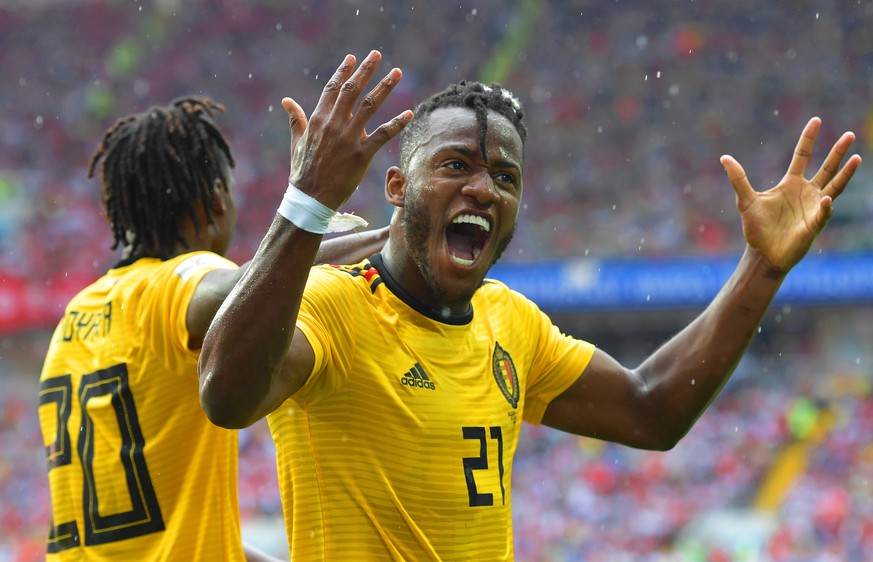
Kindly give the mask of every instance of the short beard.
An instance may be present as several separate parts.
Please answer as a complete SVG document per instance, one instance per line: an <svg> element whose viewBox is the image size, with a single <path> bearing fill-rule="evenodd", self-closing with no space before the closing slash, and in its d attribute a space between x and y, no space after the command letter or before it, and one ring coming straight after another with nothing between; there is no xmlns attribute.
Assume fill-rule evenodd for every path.
<svg viewBox="0 0 873 562"><path fill-rule="evenodd" d="M401 229L404 234L404 241L409 255L420 272L431 295L435 302L444 305L443 300L437 289L432 273L428 258L427 241L433 223L425 205L416 192L407 189L403 201L403 211L401 223Z"/></svg>
<svg viewBox="0 0 873 562"><path fill-rule="evenodd" d="M403 202L403 213L401 221L401 229L404 234L404 241L409 255L420 272L430 293L435 302L442 306L446 306L444 298L440 292L434 279L429 261L428 238L433 228L433 223L429 210L416 191L407 189ZM498 242L497 250L489 266L488 270L497 262L511 242L515 232L515 225L512 230ZM465 296L466 301L472 299L474 293Z"/></svg>

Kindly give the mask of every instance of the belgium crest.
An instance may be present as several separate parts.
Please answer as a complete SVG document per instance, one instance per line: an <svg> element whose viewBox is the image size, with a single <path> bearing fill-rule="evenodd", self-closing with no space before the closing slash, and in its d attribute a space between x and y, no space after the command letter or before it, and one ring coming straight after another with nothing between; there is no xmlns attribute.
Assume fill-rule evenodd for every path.
<svg viewBox="0 0 873 562"><path fill-rule="evenodd" d="M517 372L511 357L496 341L495 344L495 349L492 356L492 370L495 380L503 395L513 408L517 408L520 395L520 390Z"/></svg>

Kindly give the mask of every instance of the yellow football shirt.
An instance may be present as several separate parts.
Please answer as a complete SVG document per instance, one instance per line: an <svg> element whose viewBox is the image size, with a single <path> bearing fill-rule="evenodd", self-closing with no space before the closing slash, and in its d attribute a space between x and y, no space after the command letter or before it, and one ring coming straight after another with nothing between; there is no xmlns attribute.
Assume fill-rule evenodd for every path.
<svg viewBox="0 0 873 562"><path fill-rule="evenodd" d="M53 517L47 548L48 561L158 561L167 560L202 561L243 560L237 497L237 433L212 426L199 406L197 367L198 352L187 349L186 310L198 283L209 270L237 266L214 253L195 252L164 261L148 258L111 270L72 299L53 335L40 379L39 417L46 451Z"/></svg>
<svg viewBox="0 0 873 562"><path fill-rule="evenodd" d="M386 276L379 254L353 267L318 266L312 269L297 323L315 350L316 364L305 386L267 417L276 444L279 479L292 560L512 560L513 550L510 479L522 420L539 424L547 405L583 372L593 353L593 345L564 336L532 302L498 282L488 280L474 295L470 315L449 318L426 310Z"/></svg>

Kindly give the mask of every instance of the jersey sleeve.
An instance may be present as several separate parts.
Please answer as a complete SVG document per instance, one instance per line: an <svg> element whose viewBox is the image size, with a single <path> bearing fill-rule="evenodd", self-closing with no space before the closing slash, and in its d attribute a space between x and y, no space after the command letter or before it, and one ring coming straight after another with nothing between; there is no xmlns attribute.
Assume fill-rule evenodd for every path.
<svg viewBox="0 0 873 562"><path fill-rule="evenodd" d="M199 284L207 273L216 269L237 269L238 265L212 252L196 252L174 258L163 263L148 281L148 286L142 295L138 309L140 313L137 319L145 337L145 345L149 345L152 351L165 365L172 372L191 372L184 366L196 366L200 351L188 349L189 334L187 324L188 307Z"/></svg>
<svg viewBox="0 0 873 562"><path fill-rule="evenodd" d="M533 360L527 377L525 406L523 420L539 426L549 403L575 382L585 369L592 358L595 348L593 344L572 337L563 333L535 304L519 294L517 304L521 313L525 318L524 325L529 327L531 341L535 347L532 351Z"/></svg>
<svg viewBox="0 0 873 562"><path fill-rule="evenodd" d="M315 357L314 366L306 383L293 397L302 407L319 402L332 394L354 370L350 360L354 356L355 332L367 316L357 312L361 305L355 294L359 289L348 274L330 266L314 266L311 271L303 297L296 324L312 347Z"/></svg>

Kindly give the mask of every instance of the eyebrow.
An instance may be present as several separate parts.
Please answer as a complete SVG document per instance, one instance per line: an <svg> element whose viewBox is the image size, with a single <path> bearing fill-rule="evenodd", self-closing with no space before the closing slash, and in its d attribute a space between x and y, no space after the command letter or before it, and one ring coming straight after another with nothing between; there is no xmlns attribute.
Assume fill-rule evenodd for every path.
<svg viewBox="0 0 873 562"><path fill-rule="evenodd" d="M477 155L481 154L478 146L474 149L465 144L449 144L439 148L435 154L449 151L459 153L471 159ZM482 155L486 157L486 163L493 165L499 168L506 168L515 169L521 171L521 164L513 160L503 158L497 159L488 159L486 155Z"/></svg>

